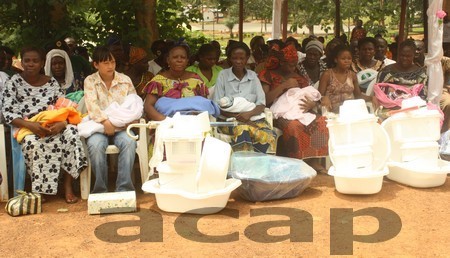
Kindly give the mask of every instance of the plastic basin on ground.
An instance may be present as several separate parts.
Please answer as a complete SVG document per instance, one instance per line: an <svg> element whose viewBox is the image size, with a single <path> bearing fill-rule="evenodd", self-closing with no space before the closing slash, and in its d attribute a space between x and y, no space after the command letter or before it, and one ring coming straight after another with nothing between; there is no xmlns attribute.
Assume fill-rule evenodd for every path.
<svg viewBox="0 0 450 258"><path fill-rule="evenodd" d="M442 160L438 160L438 166L434 167L425 168L407 164L408 163L392 162L388 163L390 173L387 177L390 179L399 183L419 188L426 188L435 187L443 185L446 181L447 173L450 173L450 162Z"/></svg>
<svg viewBox="0 0 450 258"><path fill-rule="evenodd" d="M216 191L212 191L204 194L199 194L178 190L170 190L161 188L156 178L152 180L148 181L142 186L142 190L146 192L154 193L156 198L157 204L160 209L167 212L202 214L210 214L219 212L226 206L231 192L241 185L241 181L237 179L227 179L224 188Z"/></svg>
<svg viewBox="0 0 450 258"><path fill-rule="evenodd" d="M358 173L354 171L337 172L333 166L328 171L329 175L334 176L336 190L341 193L346 194L357 194L361 195L374 194L380 192L382 188L383 179L384 175L388 174L387 167L381 171L370 172Z"/></svg>

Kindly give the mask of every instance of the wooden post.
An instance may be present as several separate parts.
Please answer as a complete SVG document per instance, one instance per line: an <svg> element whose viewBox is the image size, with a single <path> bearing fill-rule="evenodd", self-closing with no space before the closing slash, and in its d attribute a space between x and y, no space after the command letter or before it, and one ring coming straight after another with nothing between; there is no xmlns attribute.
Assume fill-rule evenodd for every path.
<svg viewBox="0 0 450 258"><path fill-rule="evenodd" d="M428 17L427 13L428 7L429 5L428 0L423 0L423 17L424 35L424 42L428 42ZM425 46L427 47L427 43Z"/></svg>
<svg viewBox="0 0 450 258"><path fill-rule="evenodd" d="M335 37L339 37L340 35L341 24L340 7L340 0L335 0L335 24L334 33Z"/></svg>
<svg viewBox="0 0 450 258"><path fill-rule="evenodd" d="M287 34L288 20L288 12L289 14L288 7L288 0L284 0L282 4L282 39L284 42L287 38Z"/></svg>
<svg viewBox="0 0 450 258"><path fill-rule="evenodd" d="M400 43L404 41L405 29L405 24L407 12L407 0L402 0L401 3L400 23L399 32L398 46L400 46Z"/></svg>
<svg viewBox="0 0 450 258"><path fill-rule="evenodd" d="M244 6L243 2L244 2L243 0L239 0L239 41L242 42L243 42L243 27L244 13L243 6Z"/></svg>

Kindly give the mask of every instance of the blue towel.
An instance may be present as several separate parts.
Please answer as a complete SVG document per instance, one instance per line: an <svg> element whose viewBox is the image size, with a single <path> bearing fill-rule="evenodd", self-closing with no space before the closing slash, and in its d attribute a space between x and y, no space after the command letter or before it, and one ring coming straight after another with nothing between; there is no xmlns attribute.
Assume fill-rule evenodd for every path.
<svg viewBox="0 0 450 258"><path fill-rule="evenodd" d="M177 99L172 98L164 97L159 98L155 104L155 107L157 111L166 116L173 116L176 112L185 111L207 111L211 115L215 117L220 116L220 110L217 104L210 100L200 96L195 96L193 97L188 97Z"/></svg>

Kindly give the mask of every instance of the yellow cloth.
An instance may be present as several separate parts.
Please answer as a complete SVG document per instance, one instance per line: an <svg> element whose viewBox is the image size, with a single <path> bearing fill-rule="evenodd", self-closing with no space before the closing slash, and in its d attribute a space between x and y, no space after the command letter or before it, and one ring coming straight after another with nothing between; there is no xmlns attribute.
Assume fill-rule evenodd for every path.
<svg viewBox="0 0 450 258"><path fill-rule="evenodd" d="M66 121L71 124L75 125L81 122L81 114L73 107L62 108L57 110L53 110L43 111L34 116L27 121L36 122L40 122L42 126L46 127L48 125L57 122ZM14 135L18 142L21 142L25 137L25 136L33 134L33 132L27 128L23 127Z"/></svg>

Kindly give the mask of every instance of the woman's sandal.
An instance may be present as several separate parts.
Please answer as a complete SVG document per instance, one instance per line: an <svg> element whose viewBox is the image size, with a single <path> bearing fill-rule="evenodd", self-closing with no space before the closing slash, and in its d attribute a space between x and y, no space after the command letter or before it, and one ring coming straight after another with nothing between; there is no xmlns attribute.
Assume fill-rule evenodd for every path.
<svg viewBox="0 0 450 258"><path fill-rule="evenodd" d="M65 194L65 200L67 204L73 204L78 202L78 198L73 194Z"/></svg>

